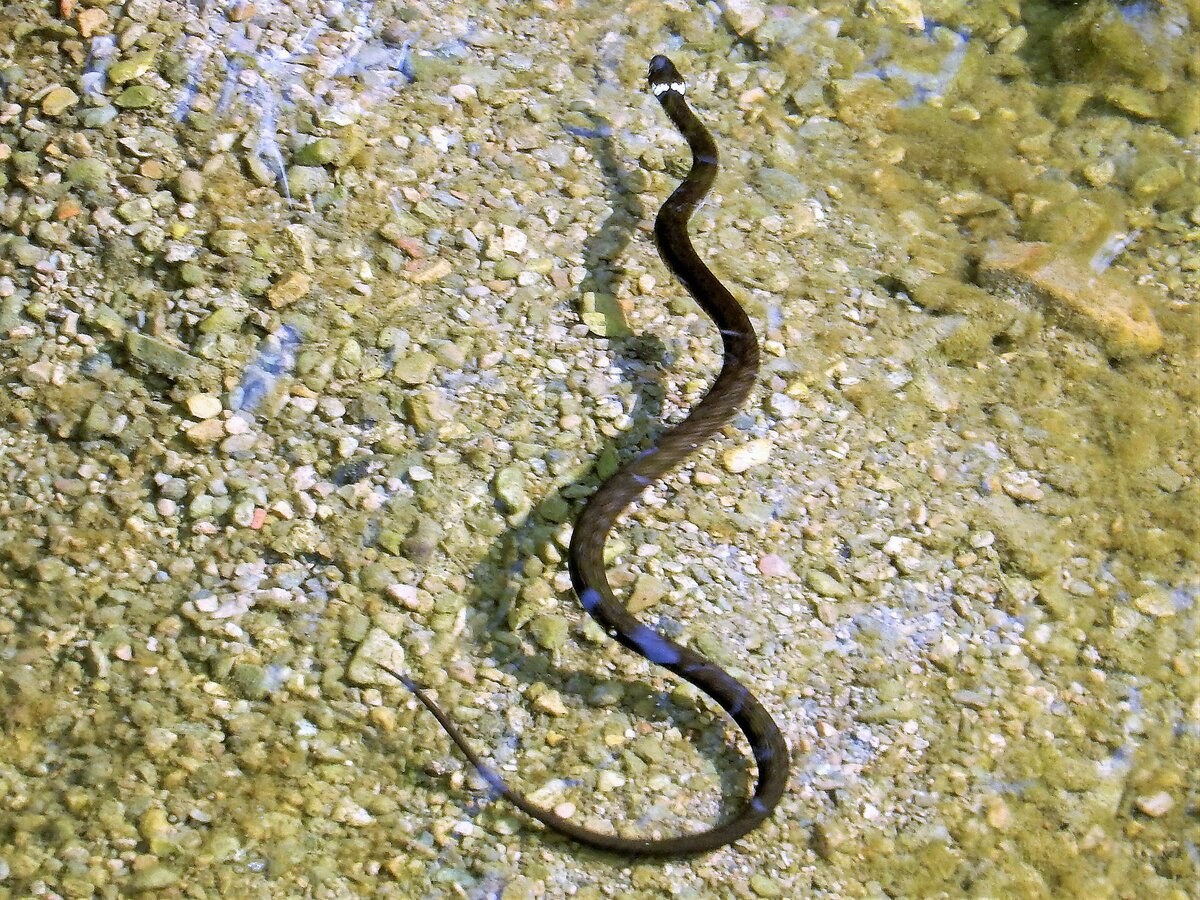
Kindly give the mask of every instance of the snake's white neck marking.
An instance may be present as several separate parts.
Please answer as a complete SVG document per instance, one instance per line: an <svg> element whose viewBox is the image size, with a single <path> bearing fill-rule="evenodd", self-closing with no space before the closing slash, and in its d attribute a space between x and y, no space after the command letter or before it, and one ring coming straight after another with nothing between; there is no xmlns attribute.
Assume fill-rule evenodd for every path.
<svg viewBox="0 0 1200 900"><path fill-rule="evenodd" d="M678 82L676 83L664 83L652 85L652 90L655 96L660 96L669 91L673 91L682 95L686 93L686 82Z"/></svg>

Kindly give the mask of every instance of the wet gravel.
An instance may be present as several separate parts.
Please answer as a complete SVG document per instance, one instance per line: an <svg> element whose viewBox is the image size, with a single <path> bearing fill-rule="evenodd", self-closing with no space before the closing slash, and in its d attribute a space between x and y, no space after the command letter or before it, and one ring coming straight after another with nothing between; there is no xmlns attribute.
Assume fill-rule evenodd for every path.
<svg viewBox="0 0 1200 900"><path fill-rule="evenodd" d="M904 0L818 7L521 4L512 6L244 2L219 10L157 0L8 7L0 20L0 651L0 896L789 897L1192 896L1198 867L1197 447L1194 425L1200 221L1194 12L1171 2L1119 16L1104 2L1053 12L976 4L953 13ZM764 344L761 387L724 436L647 497L613 535L612 580L643 618L742 677L777 716L796 757L791 789L771 821L731 849L662 865L610 859L544 835L491 795L388 669L425 683L513 783L576 822L649 834L703 828L749 781L752 763L708 702L609 642L573 600L563 561L574 515L598 482L699 398L720 361L711 325L657 262L648 224L686 165L686 149L642 87L646 59L672 51L724 153L722 177L692 226L698 247L749 308Z"/></svg>

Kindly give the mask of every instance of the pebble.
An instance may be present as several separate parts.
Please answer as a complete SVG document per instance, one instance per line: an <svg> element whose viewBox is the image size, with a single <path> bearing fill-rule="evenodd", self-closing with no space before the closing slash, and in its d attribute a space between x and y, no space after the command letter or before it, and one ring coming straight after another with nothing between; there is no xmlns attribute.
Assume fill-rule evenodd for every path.
<svg viewBox="0 0 1200 900"><path fill-rule="evenodd" d="M116 62L109 67L107 74L108 81L114 85L118 85L138 79L149 72L155 61L156 52L152 51L145 51L133 55L127 59Z"/></svg>
<svg viewBox="0 0 1200 900"><path fill-rule="evenodd" d="M329 172L322 166L311 166L293 165L287 169L287 182L289 191L294 198L307 198L331 186L332 182Z"/></svg>
<svg viewBox="0 0 1200 900"><path fill-rule="evenodd" d="M107 183L110 176L110 168L101 160L92 158L76 159L68 165L65 173L68 181L79 186L91 189L96 189Z"/></svg>
<svg viewBox="0 0 1200 900"><path fill-rule="evenodd" d="M819 570L809 570L806 575L806 585L821 596L833 599L844 599L849 597L851 592L844 584L826 573Z"/></svg>
<svg viewBox="0 0 1200 900"><path fill-rule="evenodd" d="M887 20L901 25L911 31L920 32L925 29L925 19L920 0L867 0L863 10L866 14L879 16Z"/></svg>
<svg viewBox="0 0 1200 900"><path fill-rule="evenodd" d="M57 116L76 105L80 98L73 90L64 86L57 86L43 97L41 104L41 111L48 116Z"/></svg>
<svg viewBox="0 0 1200 900"><path fill-rule="evenodd" d="M778 898L784 895L783 889L779 883L773 879L761 873L753 873L749 879L749 886L756 896L766 898Z"/></svg>
<svg viewBox="0 0 1200 900"><path fill-rule="evenodd" d="M784 559L776 554L771 553L761 557L758 564L759 571L765 576L770 577L789 578L794 576L794 572L790 564Z"/></svg>
<svg viewBox="0 0 1200 900"><path fill-rule="evenodd" d="M597 777L597 789L602 792L606 793L621 787L626 783L626 779L620 774L611 770L602 770Z"/></svg>
<svg viewBox="0 0 1200 900"><path fill-rule="evenodd" d="M764 21L766 17L766 11L764 5L756 0L725 0L721 7L726 20L735 33L744 37L759 27Z"/></svg>
<svg viewBox="0 0 1200 900"><path fill-rule="evenodd" d="M323 166L335 160L339 152L338 142L328 137L320 137L306 145L296 152L294 160L299 166Z"/></svg>
<svg viewBox="0 0 1200 900"><path fill-rule="evenodd" d="M648 574L639 574L627 602L627 606L630 611L636 613L649 608L657 603L667 594L668 585L660 579Z"/></svg>
<svg viewBox="0 0 1200 900"><path fill-rule="evenodd" d="M502 242L502 246L505 252L516 255L523 254L527 248L528 239L525 233L514 227L506 225L501 228Z"/></svg>
<svg viewBox="0 0 1200 900"><path fill-rule="evenodd" d="M286 306L302 298L308 294L312 284L312 278L304 272L298 271L293 271L284 275L271 286L267 293L268 299L272 307L278 309Z"/></svg>
<svg viewBox="0 0 1200 900"><path fill-rule="evenodd" d="M186 405L190 414L197 419L210 419L220 414L223 408L220 398L212 394L203 393L190 396L186 401Z"/></svg>
<svg viewBox="0 0 1200 900"><path fill-rule="evenodd" d="M406 673L404 648L392 637L380 627L373 627L356 651L347 669L347 678L361 685L375 684L393 686L397 683L395 677L389 673Z"/></svg>
<svg viewBox="0 0 1200 900"><path fill-rule="evenodd" d="M1155 587L1146 592L1139 595L1133 601L1133 605L1144 614L1157 618L1165 618L1174 616L1178 612L1171 592L1161 587Z"/></svg>
<svg viewBox="0 0 1200 900"><path fill-rule="evenodd" d="M188 440L198 447L205 447L214 444L225 436L225 424L219 419L211 418L188 428L185 433Z"/></svg>
<svg viewBox="0 0 1200 900"><path fill-rule="evenodd" d="M138 84L125 88L112 102L118 107L128 109L139 109L148 107L156 103L158 99L158 91L150 85Z"/></svg>
<svg viewBox="0 0 1200 900"><path fill-rule="evenodd" d="M524 471L518 466L513 465L502 468L496 473L493 483L496 495L501 501L509 513L516 514L522 513L528 509L530 505Z"/></svg>
<svg viewBox="0 0 1200 900"><path fill-rule="evenodd" d="M415 284L428 284L445 278L453 272L453 267L449 260L442 258L430 260L415 260L405 267L405 276Z"/></svg>
<svg viewBox="0 0 1200 900"><path fill-rule="evenodd" d="M555 690L547 690L538 696L533 703L533 707L537 710L557 717L566 715L570 712L565 705L559 692Z"/></svg>
<svg viewBox="0 0 1200 900"><path fill-rule="evenodd" d="M108 17L106 11L99 7L90 7L80 11L77 18L78 25L81 35L85 38L89 38L101 31L108 22Z"/></svg>
<svg viewBox="0 0 1200 900"><path fill-rule="evenodd" d="M1175 805L1172 797L1167 791L1160 791L1153 794L1137 797L1135 802L1138 809L1144 814L1152 818L1158 818L1167 814Z"/></svg>
<svg viewBox="0 0 1200 900"><path fill-rule="evenodd" d="M398 356L393 369L393 373L396 378L403 383L412 386L421 385L428 381L433 370L436 360L433 355L422 351L411 351Z"/></svg>
<svg viewBox="0 0 1200 900"><path fill-rule="evenodd" d="M1015 499L1031 503L1044 499L1045 493L1037 481L1026 473L1008 473L1001 477L1001 487L1007 495Z"/></svg>
<svg viewBox="0 0 1200 900"><path fill-rule="evenodd" d="M130 330L126 335L126 348L130 355L151 369L165 375L176 376L186 374L194 368L196 361L190 354L157 338Z"/></svg>
<svg viewBox="0 0 1200 900"><path fill-rule="evenodd" d="M722 462L726 471L735 474L745 472L751 468L767 462L770 457L772 446L770 441L766 439L756 439L726 450L722 456Z"/></svg>

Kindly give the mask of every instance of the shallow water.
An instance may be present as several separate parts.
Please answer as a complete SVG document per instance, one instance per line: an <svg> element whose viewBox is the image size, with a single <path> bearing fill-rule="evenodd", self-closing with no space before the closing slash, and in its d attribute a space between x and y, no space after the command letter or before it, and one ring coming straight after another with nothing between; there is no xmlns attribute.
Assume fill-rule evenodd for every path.
<svg viewBox="0 0 1200 900"><path fill-rule="evenodd" d="M953 4L900 0L805 7L683 4L130 3L7 4L0 22L0 693L0 896L463 896L1192 897L1200 880L1196 367L1200 286L1200 14L1193 4ZM613 582L646 622L734 671L777 717L795 754L792 787L770 821L731 849L669 864L614 860L547 836L490 793L385 665L429 686L507 779L577 821L644 835L700 829L742 797L754 767L738 736L705 700L622 650L585 619L564 572L570 523L597 483L699 398L720 362L715 331L659 263L648 231L655 210L686 170L686 149L643 84L646 62L669 52L722 150L722 176L691 228L698 248L749 309L766 351L758 393L725 434L631 513L611 538Z"/></svg>

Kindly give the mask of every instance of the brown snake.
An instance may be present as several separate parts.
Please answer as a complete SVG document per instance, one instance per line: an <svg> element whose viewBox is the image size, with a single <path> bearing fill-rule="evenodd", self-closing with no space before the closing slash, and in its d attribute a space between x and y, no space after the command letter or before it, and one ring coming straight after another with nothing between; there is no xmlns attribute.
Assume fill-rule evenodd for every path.
<svg viewBox="0 0 1200 900"><path fill-rule="evenodd" d="M729 843L748 833L769 815L785 791L789 772L789 753L784 737L770 714L749 690L720 667L640 622L615 598L608 581L603 557L606 540L618 517L651 485L676 468L699 446L726 425L746 399L758 377L759 353L756 336L744 309L698 257L687 234L688 220L715 180L719 159L714 140L684 101L685 82L669 59L659 54L650 61L649 85L670 119L687 139L693 157L692 170L661 207L654 228L661 258L720 329L724 352L723 368L706 395L685 418L601 485L576 522L569 549L569 566L573 586L585 610L619 643L695 685L719 704L737 724L751 745L758 771L755 791L731 819L700 832L659 839L629 838L590 830L535 804L508 786L499 773L473 751L462 734L433 700L408 678L401 678L490 785L514 805L555 832L591 847L624 855L671 856L704 853Z"/></svg>

